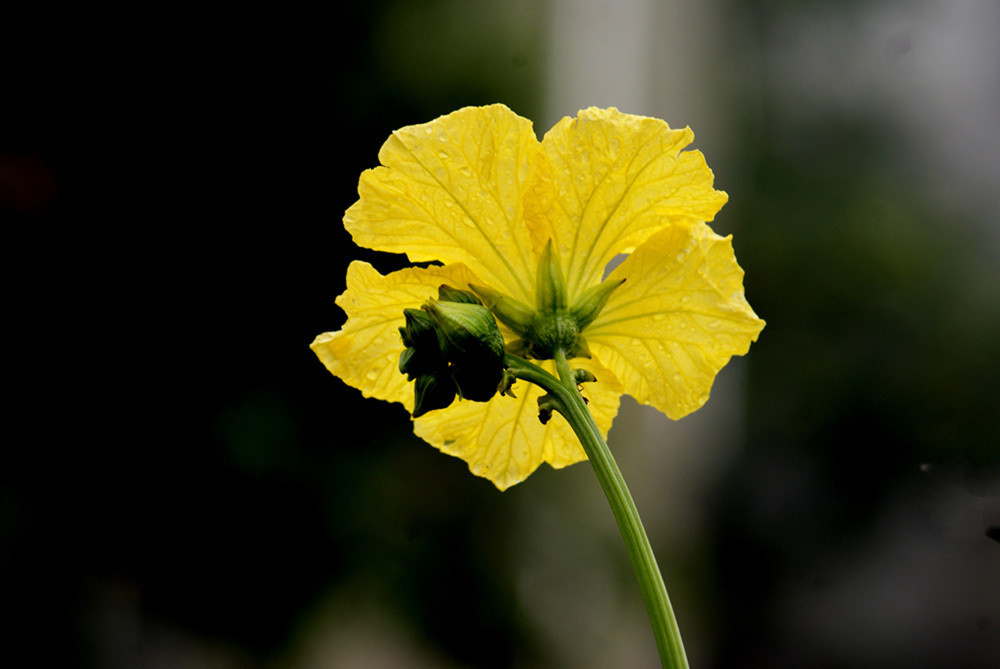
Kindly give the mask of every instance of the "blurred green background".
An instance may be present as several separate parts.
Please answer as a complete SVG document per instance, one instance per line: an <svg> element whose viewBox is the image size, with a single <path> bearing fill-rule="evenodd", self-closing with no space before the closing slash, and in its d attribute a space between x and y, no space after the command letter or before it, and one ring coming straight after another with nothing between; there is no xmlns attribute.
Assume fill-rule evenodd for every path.
<svg viewBox="0 0 1000 669"><path fill-rule="evenodd" d="M986 531L1000 524L1000 226L1000 6L993 2L805 1L384 0L302 13L287 7L17 13L0 22L3 120L0 148L0 212L7 235L8 355L13 363L11 426L0 469L0 663L71 667L654 667L657 653L620 538L589 466L542 470L504 494L414 437L402 407L366 400L326 372L307 348L315 334L340 327L344 316L333 304L351 259L365 258L387 272L405 261L354 247L339 221L390 131L467 105L504 102L543 132L558 119L592 103L690 126L729 201L712 226L733 238L750 302L768 325L748 355L723 370L708 406L676 424L627 400L609 438L653 539L694 667L991 667L1000 661L1000 546Z"/></svg>

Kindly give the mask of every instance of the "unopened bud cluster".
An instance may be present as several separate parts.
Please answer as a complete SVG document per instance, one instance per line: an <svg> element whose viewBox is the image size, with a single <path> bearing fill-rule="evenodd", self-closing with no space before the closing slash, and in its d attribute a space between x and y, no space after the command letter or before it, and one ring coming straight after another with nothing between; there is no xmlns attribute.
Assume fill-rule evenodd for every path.
<svg viewBox="0 0 1000 669"><path fill-rule="evenodd" d="M414 384L415 400L413 416L419 416L429 411L449 406L456 397L485 402L494 396L503 379L504 341L492 314L473 293L441 285L438 300L431 299L419 309L404 309L406 324L400 331L405 348L399 359L399 368Z"/></svg>
<svg viewBox="0 0 1000 669"><path fill-rule="evenodd" d="M449 406L456 398L485 402L498 393L510 395L514 376L505 370L504 359L505 351L517 356L542 360L554 359L559 351L568 358L591 357L583 330L594 321L623 280L606 281L585 290L569 303L563 271L549 241L539 259L536 283L536 304L532 307L489 287L470 284L471 292L444 285L440 287L437 300L431 299L419 309L404 309L406 324L400 331L405 348L399 359L399 368L414 384L415 401L413 416ZM505 344L496 320L508 326L519 337ZM575 370L584 374L577 383L594 380L592 373ZM546 407L541 406L542 416L546 416Z"/></svg>

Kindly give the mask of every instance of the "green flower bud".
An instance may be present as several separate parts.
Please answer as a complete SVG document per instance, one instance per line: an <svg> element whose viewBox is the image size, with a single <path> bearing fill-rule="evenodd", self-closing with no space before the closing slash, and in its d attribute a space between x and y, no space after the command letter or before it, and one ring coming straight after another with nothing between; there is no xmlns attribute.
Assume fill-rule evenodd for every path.
<svg viewBox="0 0 1000 669"><path fill-rule="evenodd" d="M452 362L464 356L482 356L502 361L504 350L504 340L490 311L481 305L458 302L446 302L430 300L422 307L434 321L445 358Z"/></svg>
<svg viewBox="0 0 1000 669"><path fill-rule="evenodd" d="M401 373L406 374L410 381L422 375L432 373L447 366L442 354L438 336L433 319L425 312L415 309L404 309L404 315L406 322L406 326L399 329L402 340L406 347L399 358L399 369Z"/></svg>
<svg viewBox="0 0 1000 669"><path fill-rule="evenodd" d="M422 346L423 344L432 340L436 341L437 336L433 320L427 313L417 309L408 308L404 309L405 327L399 329L404 345L408 347Z"/></svg>
<svg viewBox="0 0 1000 669"><path fill-rule="evenodd" d="M414 385L415 399L413 417L418 417L432 410L444 408L450 405L455 398L456 390L452 379L445 373L421 375L417 378Z"/></svg>
<svg viewBox="0 0 1000 669"><path fill-rule="evenodd" d="M578 327L581 331L594 321L606 304L611 294L624 283L625 279L606 280L583 291L575 301L569 311L577 323Z"/></svg>
<svg viewBox="0 0 1000 669"><path fill-rule="evenodd" d="M530 331L531 322L535 312L531 308L519 301L489 287L476 285L469 286L483 300L483 304L495 315L498 320L523 337Z"/></svg>
<svg viewBox="0 0 1000 669"><path fill-rule="evenodd" d="M448 371L460 398L486 402L496 394L503 376L504 341L492 313L480 304L431 300L422 307L434 321L444 356L448 363Z"/></svg>
<svg viewBox="0 0 1000 669"><path fill-rule="evenodd" d="M539 260L536 286L537 308L543 314L564 310L567 304L565 280L557 257L552 250L552 243L551 238L547 243Z"/></svg>
<svg viewBox="0 0 1000 669"><path fill-rule="evenodd" d="M499 391L507 392L512 382L505 381L504 341L493 315L473 293L441 285L439 292L440 300L430 300L419 310L405 309L406 326L399 330L406 349L400 355L399 368L414 384L414 417L449 406L456 396L475 401L488 401Z"/></svg>

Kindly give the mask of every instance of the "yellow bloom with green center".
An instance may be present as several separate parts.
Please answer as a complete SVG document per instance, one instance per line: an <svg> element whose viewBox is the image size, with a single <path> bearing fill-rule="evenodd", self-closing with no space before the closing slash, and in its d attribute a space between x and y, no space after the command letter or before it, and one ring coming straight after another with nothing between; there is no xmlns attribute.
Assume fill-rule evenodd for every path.
<svg viewBox="0 0 1000 669"><path fill-rule="evenodd" d="M379 153L380 166L362 173L358 201L347 210L343 223L357 244L374 250L405 254L414 263L441 263L384 274L357 260L348 269L346 291L335 300L349 317L341 330L317 336L311 347L331 372L369 397L401 403L414 412L414 385L399 369L405 312L436 298L441 284L475 292L496 315L507 347L553 373L552 349L559 348L597 379L583 390L597 425L605 437L625 393L677 420L704 405L716 374L732 356L745 354L764 326L747 303L730 238L717 236L708 225L728 197L713 188L713 176L700 151L681 151L694 139L690 129L674 130L660 120L593 108L561 120L538 142L531 123L502 105L465 108L427 123L394 131ZM587 458L571 428L560 415L542 425L538 417L538 387L518 382L514 396L497 394L485 402L462 400L414 418L414 433L444 452L464 459L473 473L488 478L501 490L522 481L544 461L557 469ZM605 277L608 264L622 253L628 256Z"/></svg>

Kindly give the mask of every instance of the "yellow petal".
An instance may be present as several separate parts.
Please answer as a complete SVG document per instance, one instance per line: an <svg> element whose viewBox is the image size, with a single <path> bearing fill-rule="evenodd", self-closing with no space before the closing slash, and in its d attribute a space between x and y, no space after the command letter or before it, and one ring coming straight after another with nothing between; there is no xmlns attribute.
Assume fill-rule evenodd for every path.
<svg viewBox="0 0 1000 669"><path fill-rule="evenodd" d="M610 278L626 278L624 284L613 293L604 310L584 333L592 351L622 382L625 392L665 413L669 417L676 420L704 405L716 375L733 355L744 355L764 325L745 300L742 283L743 271L736 262L730 237L718 237L706 224L670 227L652 236L611 273Z"/></svg>
<svg viewBox="0 0 1000 669"><path fill-rule="evenodd" d="M663 120L624 114L613 108L605 110L591 108L580 112L576 118L564 118L543 137L542 148L547 159L525 200L525 215L536 253L551 237L565 266L570 301L584 288L598 283L608 262L618 254L629 253L659 229L671 225L711 221L727 199L726 194L713 189L713 175L699 151L680 151L694 139L690 129L672 130Z"/></svg>
<svg viewBox="0 0 1000 669"><path fill-rule="evenodd" d="M526 184L537 165L540 148L531 123L502 105L464 108L425 124L405 127L393 133L378 153L382 166L363 172L359 185L360 199L345 213L344 224L358 244L375 250L404 253L414 262L463 263L478 274L485 283L505 291L524 302L534 304L532 278L535 268L521 204Z"/></svg>
<svg viewBox="0 0 1000 669"><path fill-rule="evenodd" d="M336 304L346 312L348 318L341 330L318 335L310 346L331 373L362 392L364 396L402 403L411 413L413 408L413 386L398 369L399 357L404 348L398 328L405 324L404 308L417 308L430 297L436 297L438 288L442 283L460 287L480 280L463 265L425 268L408 268L383 276L368 263L355 260L348 268L345 292L336 299Z"/></svg>
<svg viewBox="0 0 1000 669"><path fill-rule="evenodd" d="M545 426L539 422L537 400L543 393L537 386L521 381L513 387L517 397L497 396L485 403L460 401L447 408L429 413L415 420L415 433L443 452L461 458L467 462L472 473L487 478L502 490L523 480L543 462L559 468L584 460L586 456L571 428L561 415L555 413ZM618 409L621 387L614 375L595 360L573 359L571 365L592 371L598 381L584 384L583 393L589 401L588 405L602 434L606 436ZM555 374L553 361L543 361L539 364Z"/></svg>

